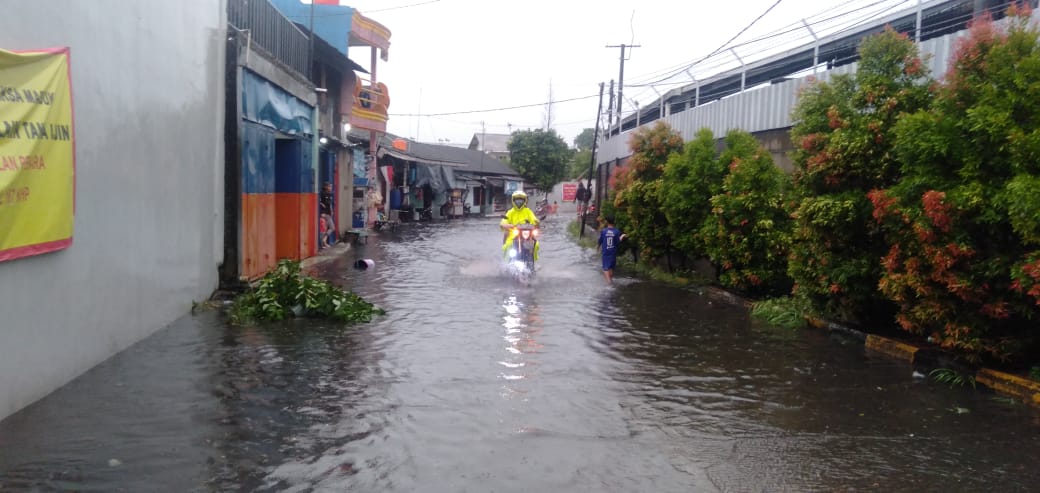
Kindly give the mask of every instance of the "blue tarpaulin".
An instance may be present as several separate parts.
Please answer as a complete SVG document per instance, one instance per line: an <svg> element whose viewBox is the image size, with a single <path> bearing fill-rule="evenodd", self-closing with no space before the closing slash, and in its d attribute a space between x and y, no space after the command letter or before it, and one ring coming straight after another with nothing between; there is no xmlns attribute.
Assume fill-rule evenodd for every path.
<svg viewBox="0 0 1040 493"><path fill-rule="evenodd" d="M275 129L290 135L312 135L311 117L313 108L269 81L248 70L243 70L242 91L242 112L243 118Z"/></svg>

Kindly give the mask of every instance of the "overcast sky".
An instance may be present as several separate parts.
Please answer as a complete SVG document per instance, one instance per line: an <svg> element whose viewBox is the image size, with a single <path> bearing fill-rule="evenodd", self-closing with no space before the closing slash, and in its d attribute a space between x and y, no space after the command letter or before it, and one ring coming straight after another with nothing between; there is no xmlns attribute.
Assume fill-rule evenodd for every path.
<svg viewBox="0 0 1040 493"><path fill-rule="evenodd" d="M487 133L507 133L511 130L543 128L551 81L553 105L553 127L570 144L582 128L594 126L597 106L598 83L618 78L620 49L605 45L636 44L625 63L625 97L644 106L657 99L653 89L636 85L659 78L662 72L678 71L681 75L653 87L662 93L690 80L680 69L717 49L772 7L771 11L732 43L736 45L786 28L798 28L781 36L735 49L742 58L751 59L772 50L792 48L811 39L807 30L797 27L803 18L822 22L816 28L834 31L870 17L915 8L918 0L633 0L529 0L525 2L492 0L353 0L349 5L392 30L389 60L378 64L378 80L387 84L391 98L389 132L424 142L444 142L463 146L485 126ZM365 49L353 48L350 57L367 68L370 59ZM690 70L697 77L707 76L719 68L703 63ZM459 114L445 114L516 106L538 104L531 108ZM624 114L632 113L633 102L624 101ZM842 13L838 19L823 21Z"/></svg>

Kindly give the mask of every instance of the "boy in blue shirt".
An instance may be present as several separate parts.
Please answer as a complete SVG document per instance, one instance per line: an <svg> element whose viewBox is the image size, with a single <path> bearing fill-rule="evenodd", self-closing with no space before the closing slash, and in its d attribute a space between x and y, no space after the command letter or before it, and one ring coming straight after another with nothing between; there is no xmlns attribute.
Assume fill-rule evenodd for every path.
<svg viewBox="0 0 1040 493"><path fill-rule="evenodd" d="M613 269L615 269L619 243L624 240L626 235L621 233L614 225L614 219L611 215L606 218L606 227L601 230L598 245L602 253L602 266L605 277L607 281L612 283L613 277Z"/></svg>

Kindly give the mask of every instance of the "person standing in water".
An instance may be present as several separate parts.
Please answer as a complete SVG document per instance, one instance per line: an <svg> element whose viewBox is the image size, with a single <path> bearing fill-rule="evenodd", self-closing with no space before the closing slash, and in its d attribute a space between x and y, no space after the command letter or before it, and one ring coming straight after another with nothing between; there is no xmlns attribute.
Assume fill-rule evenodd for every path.
<svg viewBox="0 0 1040 493"><path fill-rule="evenodd" d="M610 283L612 283L613 277L613 271L616 266L616 263L619 243L627 236L617 229L614 224L614 219L611 215L605 218L606 223L606 227L601 230L598 242L598 246L601 251L602 259L602 266L605 278Z"/></svg>

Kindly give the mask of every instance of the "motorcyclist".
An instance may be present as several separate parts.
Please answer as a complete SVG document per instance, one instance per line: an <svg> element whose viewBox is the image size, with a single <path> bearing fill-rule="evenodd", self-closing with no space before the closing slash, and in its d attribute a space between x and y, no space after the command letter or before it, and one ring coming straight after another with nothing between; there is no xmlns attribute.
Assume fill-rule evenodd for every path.
<svg viewBox="0 0 1040 493"><path fill-rule="evenodd" d="M500 223L500 227L505 232L504 239L503 251L507 251L516 234L513 230L514 226L527 223L535 225L539 225L539 219L531 209L526 206L528 198L527 194L520 190L516 190L511 196L512 207L506 213ZM534 256L537 261L539 246L536 242Z"/></svg>

